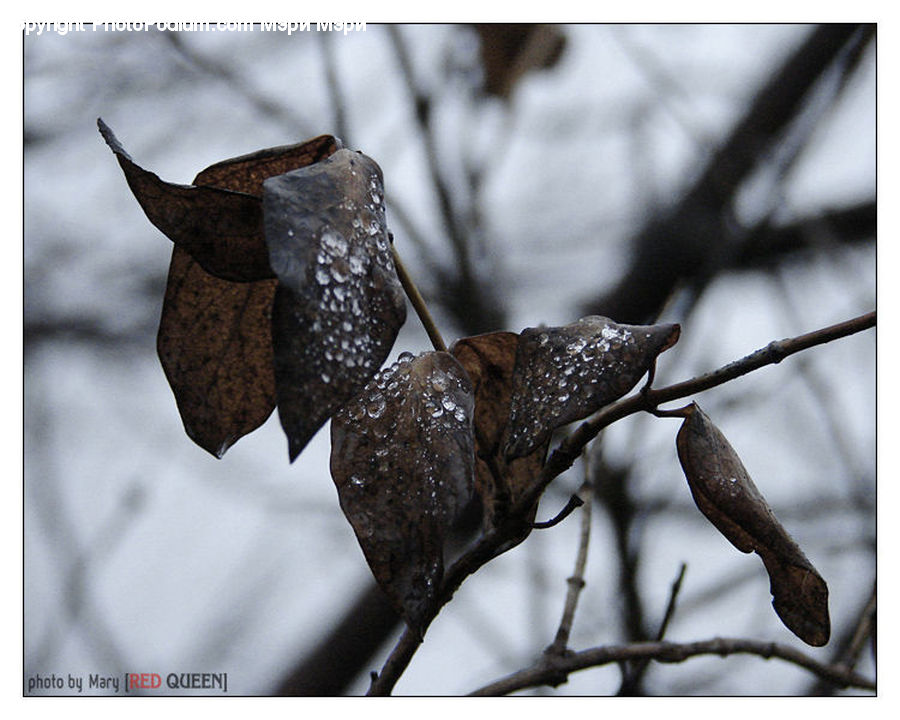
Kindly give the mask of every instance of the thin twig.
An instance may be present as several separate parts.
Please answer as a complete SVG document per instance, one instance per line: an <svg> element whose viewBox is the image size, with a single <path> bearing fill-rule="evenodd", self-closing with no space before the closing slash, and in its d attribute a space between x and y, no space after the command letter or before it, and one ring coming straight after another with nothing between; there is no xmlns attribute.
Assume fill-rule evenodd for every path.
<svg viewBox="0 0 900 720"><path fill-rule="evenodd" d="M388 28L400 68L415 109L414 114L424 141L429 174L436 193L441 214L448 232L449 239L457 257L461 272L468 278L472 271L467 236L461 227L452 203L450 191L441 173L437 150L437 145L431 122L431 101L418 87L406 44L399 27L390 24Z"/></svg>
<svg viewBox="0 0 900 720"><path fill-rule="evenodd" d="M394 262L400 281L413 307L421 321L435 349L439 351L446 351L447 347L429 311L425 302L399 256L395 246L391 243Z"/></svg>
<svg viewBox="0 0 900 720"><path fill-rule="evenodd" d="M677 599L686 570L686 564L682 563L677 576L671 587L670 593L666 609L656 637L656 641L662 641L675 610Z"/></svg>
<svg viewBox="0 0 900 720"><path fill-rule="evenodd" d="M485 534L480 541L456 561L445 573L438 602L434 608L432 617L448 602L464 580L493 558L498 550L512 537L517 537L525 528L530 510L552 480L570 468L587 444L611 423L637 412L655 410L658 405L710 389L771 364L777 364L790 355L873 327L876 323L875 311L853 319L796 337L770 343L765 347L741 359L699 377L659 389L649 389L612 404L581 425L552 452L535 482L525 491L511 508L503 523ZM421 641L417 635L406 630L393 650L379 676L370 689L370 694L389 694L415 653ZM645 655L638 654L634 659L626 657L615 660L636 659Z"/></svg>
<svg viewBox="0 0 900 720"><path fill-rule="evenodd" d="M569 500L565 506L558 514L548 521L532 522L531 526L536 529L548 529L557 525L570 515L574 510L583 505L583 500L576 494L570 496Z"/></svg>
<svg viewBox="0 0 900 720"><path fill-rule="evenodd" d="M161 35L188 61L198 69L226 85L237 95L247 101L262 118L279 123L306 137L312 137L315 133L311 131L312 123L308 120L300 117L296 109L258 91L256 85L248 80L232 66L203 55L190 44L184 42L183 33L166 31Z"/></svg>
<svg viewBox="0 0 900 720"><path fill-rule="evenodd" d="M563 614L554 641L543 653L547 654L560 655L566 651L570 635L579 596L585 584L584 575L589 544L592 515L592 505L593 489L590 480L586 479L579 490L579 494L584 502L581 518L581 523L579 543L573 575L567 579L568 589Z"/></svg>
<svg viewBox="0 0 900 720"><path fill-rule="evenodd" d="M854 687L873 691L877 688L873 681L845 667L824 664L791 646L778 643L738 638L714 638L709 640L686 643L654 642L595 648L554 658L550 663L546 657L533 666L478 689L471 695L502 695L526 688L550 684L555 686L565 682L568 674L580 670L615 663L645 659L668 663L680 663L692 657L709 654L724 656L739 654L751 654L766 659L777 658L806 669L821 678L839 687Z"/></svg>
<svg viewBox="0 0 900 720"><path fill-rule="evenodd" d="M677 576L672 584L665 612L654 641L659 642L663 640L669 624L674 614L677 599L686 570L686 564L682 562ZM638 687L650 663L650 658L646 658L634 664L621 686L618 695L628 695L634 689Z"/></svg>
<svg viewBox="0 0 900 720"><path fill-rule="evenodd" d="M844 667L851 668L855 667L861 653L863 646L872 633L872 621L876 611L877 605L877 598L876 585L873 583L872 591L869 599L862 611L859 618L850 643L840 663Z"/></svg>
<svg viewBox="0 0 900 720"><path fill-rule="evenodd" d="M316 33L322 54L326 81L326 86L334 114L334 134L342 140L346 146L350 144L350 136L346 118L347 116L337 70L332 37L329 33Z"/></svg>

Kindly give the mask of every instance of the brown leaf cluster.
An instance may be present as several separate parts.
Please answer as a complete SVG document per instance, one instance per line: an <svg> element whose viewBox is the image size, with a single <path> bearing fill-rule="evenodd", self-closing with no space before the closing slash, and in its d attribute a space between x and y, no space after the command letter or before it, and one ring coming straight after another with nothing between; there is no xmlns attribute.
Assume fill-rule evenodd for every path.
<svg viewBox="0 0 900 720"><path fill-rule="evenodd" d="M460 339L450 349L470 375L475 393L476 486L484 508L486 527L495 526L505 518L508 508L517 502L541 473L553 431L570 422L584 418L627 393L650 368L658 355L678 340L678 325L622 326L602 317L588 317L566 326L525 329L521 334L498 332ZM503 549L516 545L527 536L537 506L530 508L527 527Z"/></svg>
<svg viewBox="0 0 900 720"><path fill-rule="evenodd" d="M388 245L381 170L369 157L341 149L340 141L327 134L299 144L267 149L217 163L199 173L190 187L168 183L137 165L101 119L98 129L114 153L134 194L150 221L175 243L158 336L158 352L189 437L218 458L238 439L263 423L277 404L293 460L336 408L353 396L383 363L405 318L405 304Z"/></svg>

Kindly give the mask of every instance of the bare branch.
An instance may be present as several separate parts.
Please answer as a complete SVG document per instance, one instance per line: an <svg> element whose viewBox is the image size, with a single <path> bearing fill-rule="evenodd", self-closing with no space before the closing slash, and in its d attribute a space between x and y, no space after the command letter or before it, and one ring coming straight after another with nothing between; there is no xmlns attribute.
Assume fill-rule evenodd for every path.
<svg viewBox="0 0 900 720"><path fill-rule="evenodd" d="M682 562L677 576L671 587L666 609L655 639L658 642L662 641L675 610L676 602L686 570L686 564ZM627 674L617 695L630 695L634 689L638 688L649 665L650 658L637 662Z"/></svg>
<svg viewBox="0 0 900 720"><path fill-rule="evenodd" d="M578 492L584 503L584 507L582 511L579 544L573 575L567 579L568 589L563 614L553 643L544 650L545 654L562 655L567 648L579 595L585 584L584 576L589 542L592 517L592 506L593 490L590 480L585 480Z"/></svg>
<svg viewBox="0 0 900 720"><path fill-rule="evenodd" d="M766 659L777 658L802 668L838 687L853 687L875 691L876 683L845 667L824 664L791 646L778 643L738 638L714 638L709 640L685 643L655 642L593 648L564 656L545 656L533 666L476 690L471 695L503 695L530 687L549 685L556 686L566 681L568 674L583 669L634 660L653 660L664 663L679 663L693 657L712 654L723 657L736 654L750 654Z"/></svg>
<svg viewBox="0 0 900 720"><path fill-rule="evenodd" d="M553 451L535 482L514 505L503 523L485 534L479 542L455 562L445 573L438 604L433 610L432 619L450 599L464 580L493 558L497 552L510 538L519 536L531 509L551 481L571 467L586 445L611 423L637 412L655 410L659 404L702 392L771 364L777 364L790 355L874 327L876 322L876 311L793 338L773 342L743 358L699 377L659 389L646 388L636 394L612 404L581 425ZM372 695L388 695L411 660L422 640L407 629L387 660L380 675L375 676L368 692Z"/></svg>

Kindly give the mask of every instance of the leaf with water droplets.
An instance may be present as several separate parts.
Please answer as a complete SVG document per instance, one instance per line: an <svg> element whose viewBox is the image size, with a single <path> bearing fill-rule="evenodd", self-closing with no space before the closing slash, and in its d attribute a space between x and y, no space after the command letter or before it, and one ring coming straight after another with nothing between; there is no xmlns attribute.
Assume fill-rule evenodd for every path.
<svg viewBox="0 0 900 720"><path fill-rule="evenodd" d="M362 392L333 415L331 429L331 472L343 511L352 526L376 580L405 619L410 628L421 635L427 625L443 574L445 533L471 498L474 462L472 433L473 391L465 370L448 352L428 352L415 357L405 352L395 363L375 375Z"/></svg>
<svg viewBox="0 0 900 720"><path fill-rule="evenodd" d="M509 435L506 451L507 458L523 457L551 437L553 430L570 422L584 418L628 393L653 365L657 356L676 342L681 329L676 323L647 326L621 325L601 316L589 316L567 326L544 328L527 328L520 335L514 372Z"/></svg>
<svg viewBox="0 0 900 720"><path fill-rule="evenodd" d="M827 644L830 634L827 585L796 543L775 517L770 507L755 485L735 452L724 436L696 404L692 403L685 411L686 416L677 437L678 455L692 494L699 509L734 546L746 553L755 552L760 556L769 575L774 608L786 627L808 644L818 647Z"/></svg>
<svg viewBox="0 0 900 720"><path fill-rule="evenodd" d="M263 232L262 204L260 192L263 179L319 161L340 148L340 141L328 134L294 145L272 148L217 163L198 174L192 186L168 183L135 163L107 125L98 118L98 126L104 139L115 155L130 187L149 220L177 246L183 248L209 273L221 279L244 282L273 278Z"/></svg>
<svg viewBox="0 0 900 720"><path fill-rule="evenodd" d="M151 220L176 234L157 340L158 355L175 397L187 435L210 453L220 458L236 440L260 426L275 408L275 379L273 365L271 318L276 282L273 278L239 283L224 278L272 277L267 255L260 261L255 243L262 236L261 222L252 235L237 241L206 232L211 227L196 219L206 210L224 219L235 210L231 202L250 203L261 209L262 182L268 177L317 161L340 146L338 141L328 135L296 145L268 149L215 164L198 174L192 187L172 186L133 164L110 130L99 120L100 130L118 157L129 183ZM208 252L198 252L204 263L190 253L212 242ZM227 198L223 207L205 206L216 198ZM208 272L209 267L219 268L221 277ZM189 234L200 227L200 240ZM202 188L215 187L215 194ZM182 220L187 226L175 227ZM204 200L192 205L196 197Z"/></svg>
<svg viewBox="0 0 900 720"><path fill-rule="evenodd" d="M523 493L540 474L550 441L540 444L526 456L507 461L503 450L507 437L515 362L519 336L510 332L495 332L463 338L455 342L450 351L465 369L473 385L475 402L474 423L476 454L475 490L482 502L485 531L504 520L510 505L518 501ZM499 551L503 552L527 538L537 505L530 510L523 532Z"/></svg>
<svg viewBox="0 0 900 720"><path fill-rule="evenodd" d="M341 149L325 161L269 179L264 184L264 216L271 266L279 278L272 317L277 401L280 421L289 441L289 454L292 462L328 418L367 383L387 357L406 316L405 297L394 266L386 228L382 172L375 162L362 154Z"/></svg>

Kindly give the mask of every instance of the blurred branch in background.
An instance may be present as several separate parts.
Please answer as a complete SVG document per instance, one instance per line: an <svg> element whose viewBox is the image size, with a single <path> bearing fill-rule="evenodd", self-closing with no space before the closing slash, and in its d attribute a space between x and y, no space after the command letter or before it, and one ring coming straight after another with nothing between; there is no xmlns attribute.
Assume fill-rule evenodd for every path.
<svg viewBox="0 0 900 720"><path fill-rule="evenodd" d="M655 319L674 290L681 285L692 286L697 293L721 271L744 269L742 262L752 257L754 267L791 247L798 247L799 229L816 223L816 218L804 219L789 229L772 231L768 219L750 233L740 231L735 216L736 197L747 178L768 160L798 118L817 83L839 62L843 79L854 73L865 49L875 37L875 25L826 25L816 28L770 77L751 101L746 112L710 159L697 180L673 207L659 208L648 224L630 241L631 257L629 266L614 289L585 304L585 311L614 318L621 322L641 323ZM869 211L851 214L851 233L839 235L835 226L828 227L837 242L871 240L874 236L862 234ZM838 213L831 213L846 227L847 217ZM805 127L807 137L814 127Z"/></svg>

